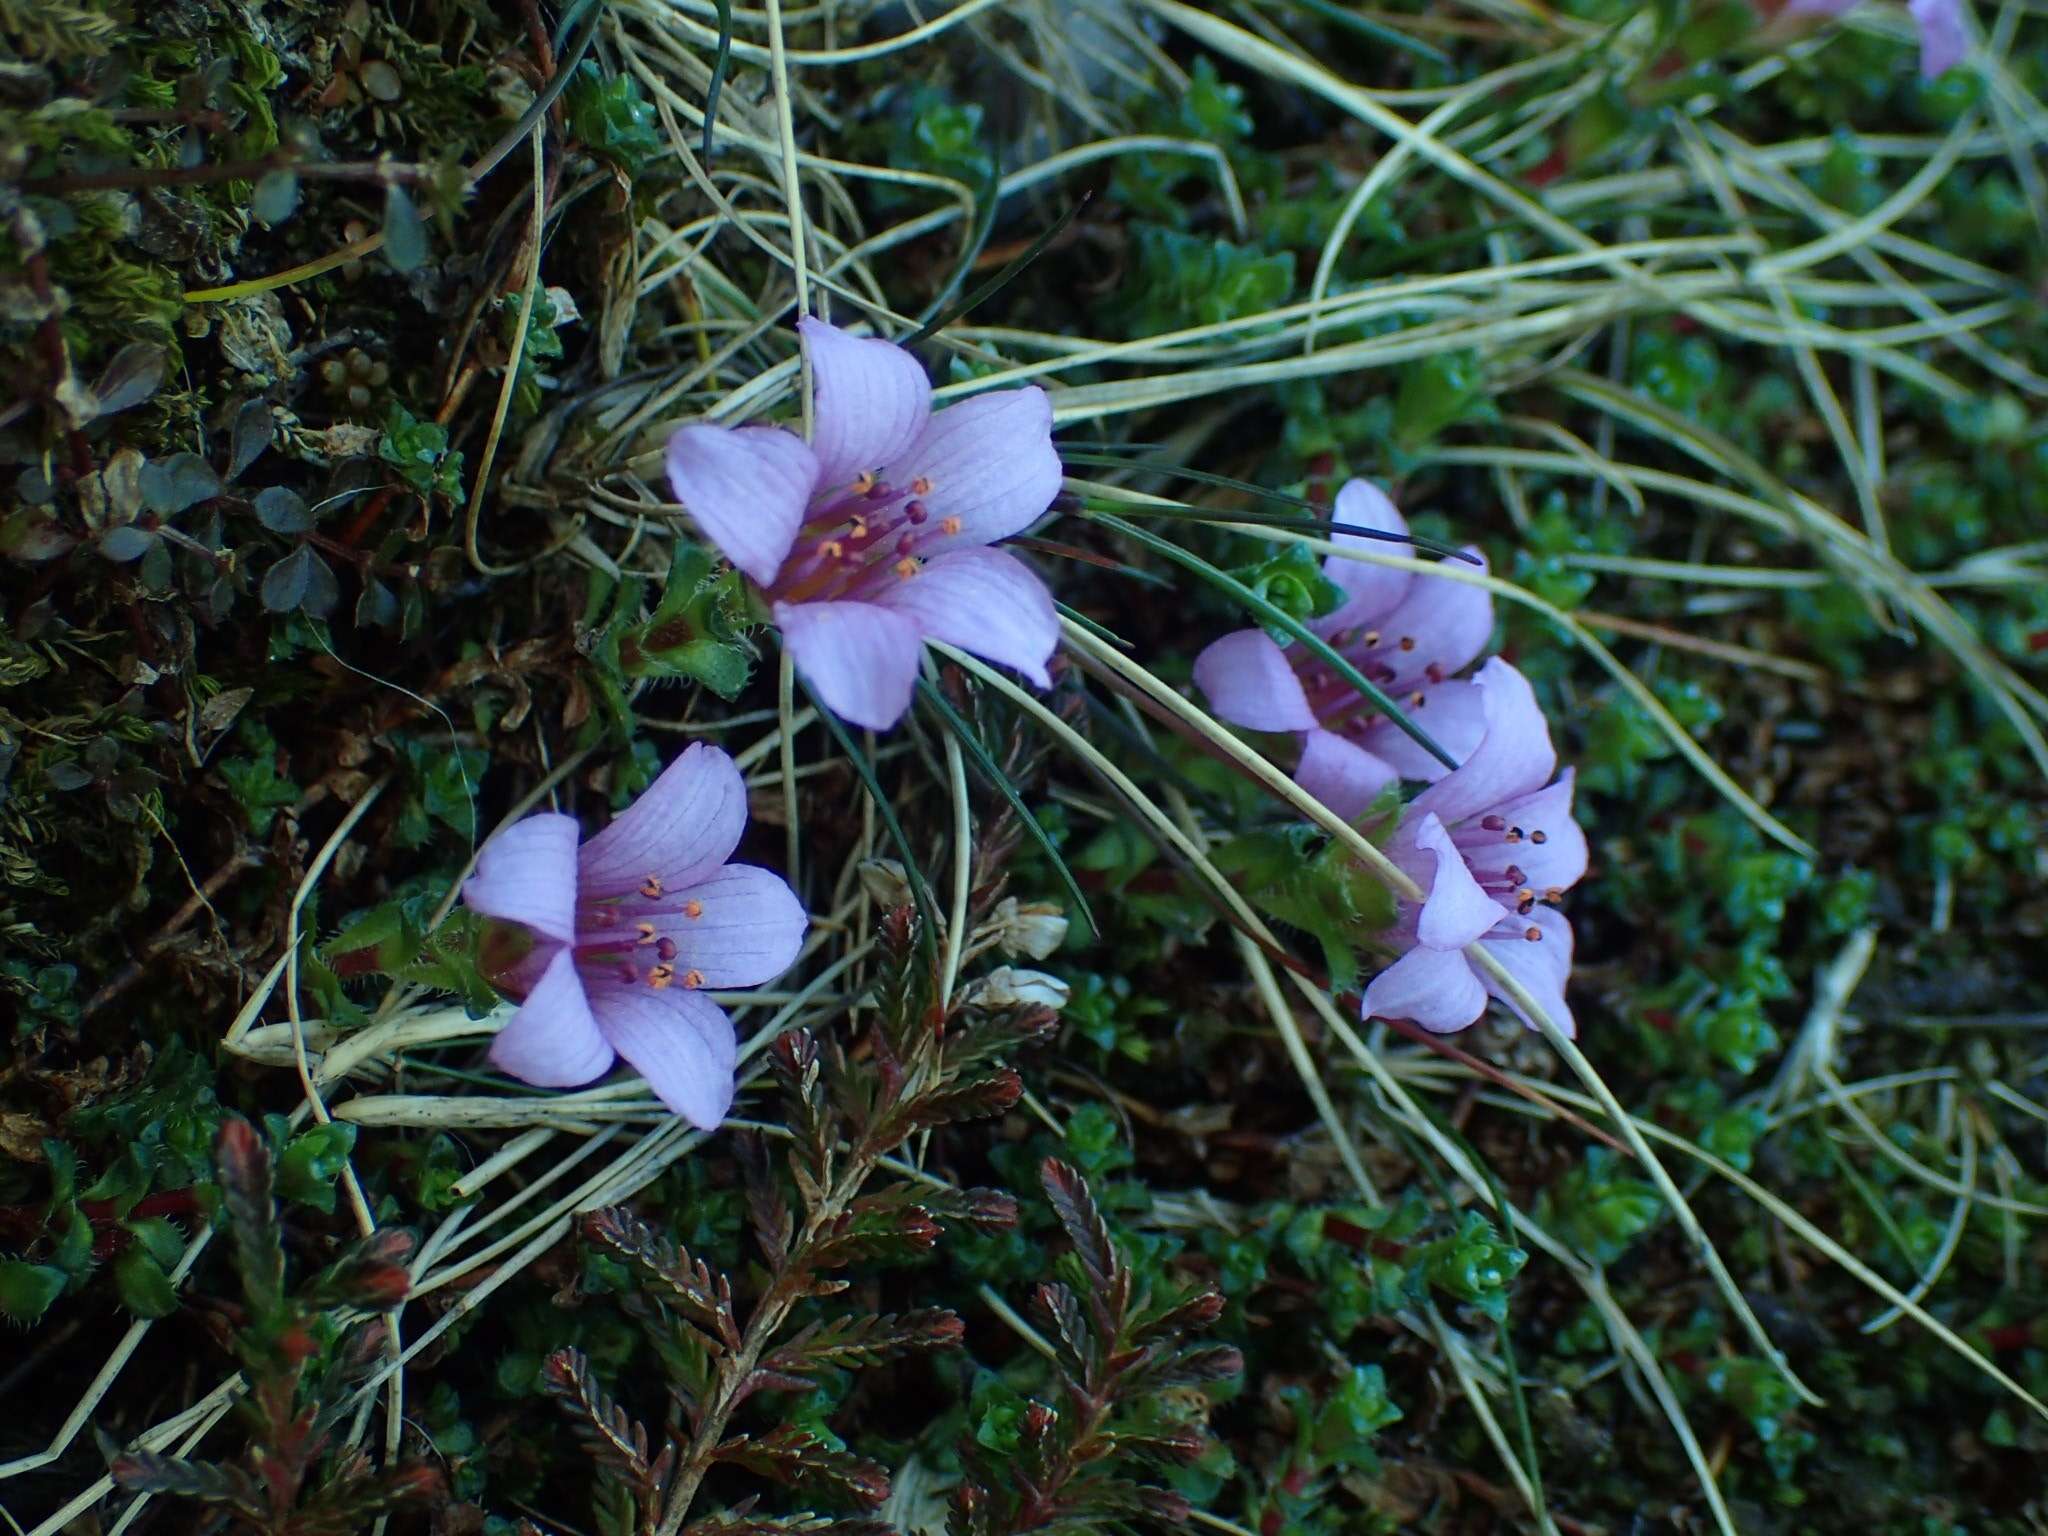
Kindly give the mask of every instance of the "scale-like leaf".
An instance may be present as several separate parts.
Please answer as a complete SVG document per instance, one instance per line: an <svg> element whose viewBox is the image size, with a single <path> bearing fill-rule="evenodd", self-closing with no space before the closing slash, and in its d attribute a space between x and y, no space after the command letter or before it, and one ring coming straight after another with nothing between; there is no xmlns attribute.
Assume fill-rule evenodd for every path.
<svg viewBox="0 0 2048 1536"><path fill-rule="evenodd" d="M890 1485L887 1471L877 1464L833 1448L796 1425L783 1425L761 1438L738 1436L718 1447L715 1458L793 1488L823 1490L871 1509L880 1506L888 1497Z"/></svg>

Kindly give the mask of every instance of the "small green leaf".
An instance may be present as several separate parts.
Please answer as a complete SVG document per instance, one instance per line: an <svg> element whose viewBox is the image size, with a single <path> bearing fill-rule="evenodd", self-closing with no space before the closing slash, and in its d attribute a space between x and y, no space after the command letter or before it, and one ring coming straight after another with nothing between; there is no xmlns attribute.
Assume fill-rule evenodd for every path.
<svg viewBox="0 0 2048 1536"><path fill-rule="evenodd" d="M37 1321L63 1292L68 1279L62 1269L10 1259L0 1261L0 1314L15 1322L27 1324Z"/></svg>
<svg viewBox="0 0 2048 1536"><path fill-rule="evenodd" d="M250 212L255 219L266 226L274 227L288 219L296 209L299 199L300 179L293 170L282 168L265 173L256 183L250 200Z"/></svg>
<svg viewBox="0 0 2048 1536"><path fill-rule="evenodd" d="M239 477L269 446L275 428L269 405L261 399L244 400L236 411L231 431L229 468L226 477L230 481Z"/></svg>
<svg viewBox="0 0 2048 1536"><path fill-rule="evenodd" d="M628 174L634 173L662 148L653 106L642 93L637 79L627 73L606 78L595 61L584 61L562 97L571 131L590 151L617 162Z"/></svg>
<svg viewBox="0 0 2048 1536"><path fill-rule="evenodd" d="M358 628L388 628L396 625L400 616L400 606L397 598L385 583L373 577L365 580L356 606L355 621Z"/></svg>
<svg viewBox="0 0 2048 1536"><path fill-rule="evenodd" d="M410 273L423 265L429 257L429 240L425 224L413 202L401 186L394 182L386 188L383 230L385 237L385 255L395 269L402 273Z"/></svg>
<svg viewBox="0 0 2048 1536"><path fill-rule="evenodd" d="M738 571L722 565L698 544L678 540L661 600L647 621L621 629L617 636L617 661L622 676L695 681L727 699L736 698L752 671L754 648L740 637L748 615L745 592Z"/></svg>
<svg viewBox="0 0 2048 1536"><path fill-rule="evenodd" d="M354 1146L356 1127L344 1122L332 1122L299 1135L288 1142L276 1162L276 1188L279 1199L301 1203L322 1212L331 1212L335 1205L335 1184Z"/></svg>
<svg viewBox="0 0 2048 1536"><path fill-rule="evenodd" d="M93 392L99 403L99 415L103 417L128 409L148 399L160 386L166 373L166 355L162 348L150 342L132 342L120 348L108 362L95 383Z"/></svg>
<svg viewBox="0 0 2048 1536"><path fill-rule="evenodd" d="M116 564L125 564L140 559L160 543L159 535L152 530L131 524L108 529L98 537L98 547L103 557Z"/></svg>
<svg viewBox="0 0 2048 1536"><path fill-rule="evenodd" d="M145 504L160 515L172 516L199 502L218 495L222 488L222 480L207 462L196 454L185 452L149 462L140 471L140 487Z"/></svg>
<svg viewBox="0 0 2048 1536"><path fill-rule="evenodd" d="M291 490L277 485L258 492L252 502L252 510L265 528L280 535L291 535L304 532L313 526L314 518L305 501Z"/></svg>
<svg viewBox="0 0 2048 1536"><path fill-rule="evenodd" d="M298 608L306 596L311 579L312 551L302 544L269 568L261 584L260 594L264 607L272 613L288 613Z"/></svg>
<svg viewBox="0 0 2048 1536"><path fill-rule="evenodd" d="M139 1243L128 1248L112 1265L117 1292L124 1306L139 1317L155 1319L168 1316L178 1308L176 1293L163 1269Z"/></svg>

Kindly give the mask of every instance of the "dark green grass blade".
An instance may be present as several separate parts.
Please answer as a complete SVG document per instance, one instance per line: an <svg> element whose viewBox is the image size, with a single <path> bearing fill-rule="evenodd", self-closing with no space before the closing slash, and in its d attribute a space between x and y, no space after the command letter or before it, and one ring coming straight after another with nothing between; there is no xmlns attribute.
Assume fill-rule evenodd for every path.
<svg viewBox="0 0 2048 1536"><path fill-rule="evenodd" d="M979 259L991 235L1002 198L1000 167L992 161L988 179L977 202L975 219L966 244L951 276L920 314L918 328L899 344L907 348L921 343L972 307L976 296L952 311L947 308Z"/></svg>
<svg viewBox="0 0 2048 1536"><path fill-rule="evenodd" d="M716 0L719 27L717 48L705 97L704 120L700 158L708 169L713 156L716 115L729 67L734 27L731 0Z"/></svg>
<svg viewBox="0 0 2048 1536"><path fill-rule="evenodd" d="M1092 936L1101 934L1085 894L1049 836L968 723L937 688L921 675L917 681L917 690L938 715L975 764L982 777L999 792L1019 818L1025 830L1049 861Z"/></svg>
<svg viewBox="0 0 2048 1536"><path fill-rule="evenodd" d="M1103 625L1056 599L1055 606L1057 612L1118 650L1127 653L1133 649L1132 643Z"/></svg>
<svg viewBox="0 0 2048 1536"><path fill-rule="evenodd" d="M1014 536L1006 541L1004 547L1027 550L1051 558L1063 559L1109 571L1129 579L1167 591L1173 590L1173 581L1154 572L1144 571L1125 562L1073 547L1060 545L1052 541L1026 536Z"/></svg>
<svg viewBox="0 0 2048 1536"><path fill-rule="evenodd" d="M1353 13L1328 0L1288 0L1289 3L1370 40L1409 52L1439 65L1450 66L1453 61L1449 56L1430 44L1409 36L1392 27Z"/></svg>
<svg viewBox="0 0 2048 1536"><path fill-rule="evenodd" d="M1233 596L1265 625L1283 630L1338 673L1377 709L1450 770L1460 765L1382 691L1324 641L1291 616L1207 560L1114 515L1090 509L1087 517L1144 545Z"/></svg>
<svg viewBox="0 0 2048 1536"><path fill-rule="evenodd" d="M1543 1503L1543 1482L1540 1459L1527 1399L1520 1380L1518 1362L1509 1325L1505 1319L1495 1322L1497 1339L1506 1367L1504 1375L1514 1401L1523 1464L1539 1508ZM1512 1204L1487 1163L1470 1143L1455 1127L1443 1123L1442 1130L1464 1152L1471 1167L1479 1173L1491 1192L1494 1212L1499 1218L1504 1236L1509 1243L1519 1246Z"/></svg>
<svg viewBox="0 0 2048 1536"><path fill-rule="evenodd" d="M586 0L586 5L573 7L565 14L552 42L558 59L555 74L510 129L464 172L466 185L474 186L527 138L571 81L576 69L594 41L603 15L603 5ZM569 28L581 20L583 24L572 46L563 49Z"/></svg>
<svg viewBox="0 0 2048 1536"><path fill-rule="evenodd" d="M1092 198L1092 191L1086 191L1016 258L944 314L936 313L962 284L986 244L1000 199L1000 178L998 174L984 199L987 214L977 221L978 232L953 279L928 308L919 328L900 344L906 347L915 346L974 310L1025 271L1067 227Z"/></svg>
<svg viewBox="0 0 2048 1536"><path fill-rule="evenodd" d="M798 680L816 711L860 777L903 864L912 897L919 914L919 945L935 968L937 963L935 911L916 857L893 808L883 791L872 763L844 724L828 708L798 673Z"/></svg>
<svg viewBox="0 0 2048 1536"><path fill-rule="evenodd" d="M1407 543L1433 554L1476 565L1481 562L1464 550L1414 535L1336 521L1328 508L1310 500L1240 480L1194 469L1146 464L1141 467L1150 472L1233 490L1262 499L1302 508L1315 516L1297 517L1267 513L1214 513L1180 503L1182 510L1128 506L1124 515L1170 515L1212 522L1248 522L1296 531L1339 532L1386 542ZM1125 460L1091 451L1092 446L1061 444L1061 457L1066 463L1096 467L1135 468Z"/></svg>

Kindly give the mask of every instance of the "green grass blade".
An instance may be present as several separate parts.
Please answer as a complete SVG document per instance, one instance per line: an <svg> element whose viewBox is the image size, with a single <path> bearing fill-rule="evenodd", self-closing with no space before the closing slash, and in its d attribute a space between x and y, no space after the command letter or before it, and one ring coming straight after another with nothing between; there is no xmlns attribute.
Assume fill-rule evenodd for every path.
<svg viewBox="0 0 2048 1536"><path fill-rule="evenodd" d="M936 970L936 912L918 861L893 807L883 791L873 765L843 722L832 713L799 674L798 680L823 722L861 779L904 866L906 878L919 915L919 944Z"/></svg>
<svg viewBox="0 0 2048 1536"><path fill-rule="evenodd" d="M1210 562L1115 515L1090 509L1087 517L1133 539L1235 597L1265 625L1283 630L1346 680L1381 713L1449 769L1455 770L1460 764L1406 715L1385 692L1369 681L1357 668L1293 617Z"/></svg>
<svg viewBox="0 0 2048 1536"><path fill-rule="evenodd" d="M1051 863L1056 874L1092 935L1100 933L1085 894L1048 834L969 725L938 688L921 676L917 681L918 691L956 738L985 779L1002 796L1020 820L1029 836Z"/></svg>
<svg viewBox="0 0 2048 1536"><path fill-rule="evenodd" d="M718 107L730 65L734 26L731 0L716 0L718 19L718 43L706 92L700 158L708 168L713 158L715 128Z"/></svg>
<svg viewBox="0 0 2048 1536"><path fill-rule="evenodd" d="M1095 467L1141 467L1147 471L1236 491L1262 499L1302 508L1311 515L1299 517L1269 513L1215 513L1180 502L1175 509L1161 507L1129 508L1125 514L1179 516L1198 521L1258 522L1289 530L1347 534L1390 543L1405 543L1433 554L1475 565L1482 563L1464 550L1424 537L1335 520L1332 509L1314 501L1226 476L1188 468L1152 465L1133 466L1122 460L1063 443L1061 456L1066 463Z"/></svg>
<svg viewBox="0 0 2048 1536"><path fill-rule="evenodd" d="M976 232L953 278L928 307L917 330L903 340L901 345L912 348L972 311L1001 290L1035 262L1092 199L1092 190L1086 191L1021 253L946 313L937 313L960 287L987 243L1001 198L1000 176L992 176L991 185L986 189L982 201L985 211L977 220Z"/></svg>

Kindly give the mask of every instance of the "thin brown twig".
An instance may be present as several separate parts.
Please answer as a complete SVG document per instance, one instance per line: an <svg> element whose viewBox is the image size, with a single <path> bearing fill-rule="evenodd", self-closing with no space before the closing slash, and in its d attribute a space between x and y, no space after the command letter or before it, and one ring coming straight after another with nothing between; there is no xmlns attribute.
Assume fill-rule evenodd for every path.
<svg viewBox="0 0 2048 1536"><path fill-rule="evenodd" d="M147 966L201 910L209 906L212 898L238 874L263 862L262 852L245 844L193 891L167 921L138 948L133 958L125 962L82 1007L80 1019L89 1019L143 977Z"/></svg>
<svg viewBox="0 0 2048 1536"><path fill-rule="evenodd" d="M1805 682L1829 683L1833 676L1822 667L1746 647L1674 630L1654 623L1581 608L1574 616L1589 628L1626 635L1759 670L1770 671Z"/></svg>

